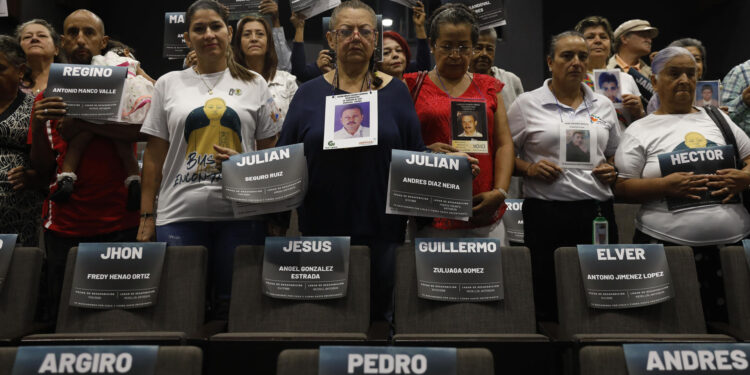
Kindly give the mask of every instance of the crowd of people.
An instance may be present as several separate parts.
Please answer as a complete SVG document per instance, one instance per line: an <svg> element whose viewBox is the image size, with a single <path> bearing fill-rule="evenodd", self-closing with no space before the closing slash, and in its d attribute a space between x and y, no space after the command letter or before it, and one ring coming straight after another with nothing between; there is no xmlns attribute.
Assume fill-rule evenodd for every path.
<svg viewBox="0 0 750 375"><path fill-rule="evenodd" d="M213 0L196 0L186 11L185 41L190 50L183 70L171 72L153 81L137 63L133 49L108 38L102 19L86 9L68 14L60 34L44 19L21 23L14 37L0 36L0 196L3 208L0 233L18 233L20 245L37 246L42 230L46 255L44 305L51 316L57 310L68 250L82 242L160 241L172 245L204 245L210 253L211 313L225 316L230 296L233 252L239 244L263 244L266 237L286 234L290 214L237 219L221 191L221 162L235 154L303 142L310 181L303 204L297 209L300 232L306 236L349 236L352 244L371 247L373 319L390 319L396 247L411 237L504 238L505 199L523 197L524 243L531 251L536 307L541 320L556 320L553 252L557 247L592 243L592 221L607 220L607 242L660 243L692 246L696 251L708 318L720 318L722 287L717 279L718 247L737 243L750 234L750 214L737 198L750 184L750 116L750 61L738 65L724 78L720 108L695 106L696 85L705 70L706 48L697 39L679 39L660 51L651 51L659 30L644 20L628 20L614 30L605 17L590 16L551 38L546 61L551 76L539 87L525 93L520 77L494 64L497 35L494 29L480 30L477 17L467 5L446 3L428 15L421 1L412 11L417 50L413 54L405 38L392 30L382 34L383 60L377 61L374 52L380 39L374 10L359 0L344 1L333 10L325 37L326 46L311 63L305 59L304 16L291 14L295 35L289 49L279 21L278 6L271 0L261 1L260 12L271 16L251 15L230 24L227 8ZM109 51L134 61L134 75L154 83L148 113L140 126L118 123L92 123L67 116L64 99L44 93L53 61L88 65ZM441 218L408 220L385 212L392 149L457 154L469 159L473 173L473 214L468 221ZM377 146L324 150L326 103L333 96L360 93L377 99ZM660 154L733 145L738 167L713 171L671 172L660 165ZM618 238L614 201L641 203L635 222L635 238ZM487 141L487 152L463 154L452 142L455 137L477 137ZM453 134L454 105L473 104L481 111L461 116L463 134ZM364 136L362 107L351 107L347 116L358 119L345 136ZM146 141L142 171L133 171L132 142ZM599 69L619 70L596 76ZM608 89L596 93L595 83Z"/></svg>

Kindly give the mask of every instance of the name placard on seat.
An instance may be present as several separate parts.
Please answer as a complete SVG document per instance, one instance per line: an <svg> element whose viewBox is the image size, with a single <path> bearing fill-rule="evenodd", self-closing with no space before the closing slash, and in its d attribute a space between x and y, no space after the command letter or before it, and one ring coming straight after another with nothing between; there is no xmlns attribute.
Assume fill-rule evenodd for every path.
<svg viewBox="0 0 750 375"><path fill-rule="evenodd" d="M267 237L265 246L262 275L263 285L263 294L273 298L303 300L316 300L342 298L347 294L350 251L350 237Z"/></svg>
<svg viewBox="0 0 750 375"><path fill-rule="evenodd" d="M154 374L158 352L158 346L23 346L18 348L13 368L11 375L50 374L117 374L150 375Z"/></svg>
<svg viewBox="0 0 750 375"><path fill-rule="evenodd" d="M664 374L748 374L750 370L748 359L750 352L750 343L665 343L663 344L624 344L623 349L629 375Z"/></svg>
<svg viewBox="0 0 750 375"><path fill-rule="evenodd" d="M396 347L338 346L320 346L318 375L364 374L408 374L431 375L456 375L457 348Z"/></svg>
<svg viewBox="0 0 750 375"><path fill-rule="evenodd" d="M621 309L652 305L666 301L674 297L674 292L670 272L663 245L659 244L629 244L625 245L578 245L578 252L583 284L589 307L604 309Z"/></svg>
<svg viewBox="0 0 750 375"><path fill-rule="evenodd" d="M149 307L156 304L159 286L166 249L166 243L137 243L81 243L78 248L78 252L75 265L70 300L70 305L85 308L104 309L121 308L125 309Z"/></svg>
<svg viewBox="0 0 750 375"><path fill-rule="evenodd" d="M504 295L500 245L499 240L483 238L449 239L441 238L416 238L415 243L416 269L419 297L432 300L454 302L478 302L503 300Z"/></svg>

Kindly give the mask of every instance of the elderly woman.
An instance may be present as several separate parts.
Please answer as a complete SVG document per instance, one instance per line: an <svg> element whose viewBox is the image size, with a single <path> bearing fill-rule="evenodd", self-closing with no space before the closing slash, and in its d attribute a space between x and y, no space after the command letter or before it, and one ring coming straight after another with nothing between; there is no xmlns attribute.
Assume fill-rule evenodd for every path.
<svg viewBox="0 0 750 375"><path fill-rule="evenodd" d="M750 233L750 213L734 197L750 185L750 164L741 170L718 163L706 165L689 164L677 169L660 160L667 159L676 153L696 148L711 150L728 144L719 126L709 116L704 109L693 107L698 66L692 53L682 47L668 47L659 52L654 59L652 82L660 98L660 105L654 113L634 123L625 132L615 159L620 173L616 186L617 197L643 204L635 222L637 230L633 243L657 243L692 246L696 255L704 309L709 320L720 319L725 312L722 307L723 287L716 273L720 268L717 245L738 243ZM729 156L737 152L742 160L750 162L750 138L725 115L721 114L736 140L733 150L723 154Z"/></svg>
<svg viewBox="0 0 750 375"><path fill-rule="evenodd" d="M575 26L575 30L583 35L590 50L588 63L587 76L584 80L593 90L594 82L593 70L598 69L607 69L607 62L611 55L613 32L610 23L606 18L598 16L591 16L582 20ZM632 76L624 72L618 73L622 97L623 110L618 110L618 120L623 129L631 123L645 115L644 106L639 89Z"/></svg>
<svg viewBox="0 0 750 375"><path fill-rule="evenodd" d="M417 41L417 52L416 61L411 61L411 51L405 39L398 33L394 31L385 31L383 37L383 61L379 63L379 69L388 74L402 81L404 72L412 72L430 69L430 53L425 26L426 15L421 1L417 1L417 5L413 9L413 15L412 19L414 24Z"/></svg>
<svg viewBox="0 0 750 375"><path fill-rule="evenodd" d="M416 98L415 105L421 124L422 137L432 150L438 152L454 152L459 150L451 146L453 138L462 136L453 132L452 120L458 115L452 111L453 104L470 103L483 104L486 112L486 124L479 124L486 128L474 129L483 134L488 147L486 153L471 153L470 155L478 159L482 173L473 181L473 215L469 222L448 219L436 218L427 226L417 229L417 237L501 237L504 229L498 224L505 207L504 203L513 168L514 151L506 117L505 107L501 93L504 84L490 76L468 72L473 45L478 40L479 34L477 18L466 5L451 2L436 9L430 21L430 43L436 63L436 67L425 76L417 73L405 74L405 80Z"/></svg>
<svg viewBox="0 0 750 375"><path fill-rule="evenodd" d="M16 37L27 57L27 62L31 72L28 78L24 80L22 90L25 92L35 96L41 92L46 88L51 64L57 60L59 53L61 40L59 35L47 21L40 19L34 19L21 24L16 31Z"/></svg>
<svg viewBox="0 0 750 375"><path fill-rule="evenodd" d="M330 21L330 30L326 36L330 48L336 52L337 68L302 85L293 99L280 136L279 145L303 143L308 163L309 185L305 201L298 210L300 231L307 236L351 236L351 245L367 245L371 248L372 319L390 319L396 246L404 241L405 217L385 214L391 152L395 149L420 151L425 150L419 130L419 123L406 87L391 76L369 69L377 41L376 16L372 8L358 0L342 2L333 12ZM359 95L377 95L377 145L351 148L324 150L326 102L339 96L353 93Z"/></svg>
<svg viewBox="0 0 750 375"><path fill-rule="evenodd" d="M141 129L148 137L144 158L140 225L137 236L139 241L162 241L172 245L203 245L209 249L209 281L215 298L211 315L221 318L227 311L231 286L232 264L235 247L242 244L263 244L266 229L254 221L234 218L231 202L222 198L220 162L227 159L229 153L241 153L271 147L275 144L280 125L274 113L275 108L266 83L260 75L244 68L235 61L230 45L233 29L228 23L229 12L225 6L213 0L197 0L186 11L187 30L184 35L187 45L196 51L197 64L187 69L166 74L157 81L150 111ZM159 198L156 206L157 190Z"/></svg>
<svg viewBox="0 0 750 375"><path fill-rule="evenodd" d="M589 51L586 41L580 33L569 31L554 36L551 40L547 62L552 78L546 80L540 88L520 95L508 111L509 124L518 155L515 161L517 175L523 176L525 199L523 209L525 243L531 250L536 305L539 320L556 320L553 251L559 247L593 243L592 222L600 216L608 221L608 241L617 244L617 229L613 212L613 195L610 186L615 180L616 172L611 163L619 142L620 131L613 103L605 96L594 93L583 81L586 76Z"/></svg>
<svg viewBox="0 0 750 375"><path fill-rule="evenodd" d="M16 40L8 36L0 36L0 66L4 67L0 81L0 143L0 193L0 206L2 210L0 217L0 233L18 234L18 244L26 246L37 246L38 242L41 216L41 207L43 196L38 192L31 189L32 171L27 169L29 165L29 148L27 141L31 113L35 97L19 91L22 80L33 83L30 77L30 70L26 64L26 56Z"/></svg>
<svg viewBox="0 0 750 375"><path fill-rule="evenodd" d="M279 116L278 120L281 124L287 112L291 101L298 88L295 76L283 70L278 70L278 60L272 35L272 30L264 16L245 16L237 23L237 31L234 35L232 42L233 51L237 63L261 75L268 82L268 86L275 103L278 108Z"/></svg>

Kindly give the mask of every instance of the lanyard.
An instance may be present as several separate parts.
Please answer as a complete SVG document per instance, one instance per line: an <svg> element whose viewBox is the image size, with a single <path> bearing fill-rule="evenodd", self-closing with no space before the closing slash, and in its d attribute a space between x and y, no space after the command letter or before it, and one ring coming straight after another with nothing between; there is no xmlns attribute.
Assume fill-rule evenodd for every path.
<svg viewBox="0 0 750 375"><path fill-rule="evenodd" d="M586 99L585 95L582 94L583 103L585 106L588 116L589 124L593 124L592 118L589 110L588 103ZM561 123L565 123L563 120L562 113L560 109L561 106L554 92L552 92L554 99L555 97L556 104L556 108L558 112L560 119ZM576 109L573 109L573 115L575 118Z"/></svg>
<svg viewBox="0 0 750 375"><path fill-rule="evenodd" d="M453 100L472 100L471 98L467 98L455 97L451 96L443 82L441 77L437 70L435 68L435 72L442 87L442 88L446 94L447 95ZM469 77L471 83L482 98L481 100L485 101L486 103L486 99L484 95L476 84L473 80L471 76L469 76L467 71L466 75ZM475 100L479 100L477 99L472 99Z"/></svg>
<svg viewBox="0 0 750 375"><path fill-rule="evenodd" d="M335 81L335 86L332 90L332 95L335 96L336 94L336 90L342 91L340 89L339 82L338 67L336 67L334 75L333 81ZM370 92L372 91L371 81L369 71L368 71L363 79L359 92L362 92L364 88L365 80L367 83L367 87Z"/></svg>

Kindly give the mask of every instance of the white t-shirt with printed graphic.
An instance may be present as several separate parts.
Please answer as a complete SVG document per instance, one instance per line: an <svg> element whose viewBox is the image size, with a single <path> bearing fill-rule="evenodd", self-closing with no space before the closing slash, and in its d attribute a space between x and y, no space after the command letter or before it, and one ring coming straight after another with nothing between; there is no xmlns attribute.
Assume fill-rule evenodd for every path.
<svg viewBox="0 0 750 375"><path fill-rule="evenodd" d="M685 148L686 135L690 133L693 138L698 134L704 139L707 147L714 145L722 146L726 144L720 129L710 118L702 108L698 108L699 112L687 114L661 115L652 114L631 124L625 132L616 155L615 160L621 178L658 178L662 176L658 155L668 153ZM643 204L636 217L636 227L650 236L665 241L694 246L734 243L745 237L750 231L750 215L742 204L721 204L700 206L678 211L669 212L665 198ZM750 155L750 140L746 134L730 120L728 116L724 115L737 141L740 155L743 159Z"/></svg>
<svg viewBox="0 0 750 375"><path fill-rule="evenodd" d="M560 129L564 122L588 123L596 131L597 151L593 159L594 167L604 162L606 158L614 155L620 140L620 130L614 107L611 101L604 96L593 92L586 84L580 84L584 94L584 101L575 109L558 102L549 88L549 78L540 88L520 95L511 105L508 115L508 121L513 139L515 150L521 159L531 163L547 160L561 166L560 153ZM592 174L591 170L581 169L565 169L559 178L550 184L540 179L524 178L524 197L558 201L569 201L593 199L601 201L609 200L613 196L610 187L604 184Z"/></svg>
<svg viewBox="0 0 750 375"><path fill-rule="evenodd" d="M265 80L255 73L255 79L247 82L233 78L228 69L217 73L199 75L191 68L169 73L157 80L150 110L140 132L166 140L170 145L163 165L161 186L159 192L156 225L162 225L179 221L233 220L232 203L221 196L221 173L214 159L213 144L231 148L239 152L248 152L256 149L255 140L273 137L280 131L281 123L274 112L276 108ZM212 87L213 95L208 94Z"/></svg>

